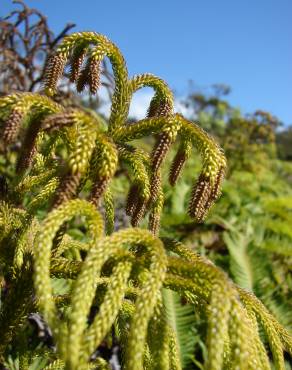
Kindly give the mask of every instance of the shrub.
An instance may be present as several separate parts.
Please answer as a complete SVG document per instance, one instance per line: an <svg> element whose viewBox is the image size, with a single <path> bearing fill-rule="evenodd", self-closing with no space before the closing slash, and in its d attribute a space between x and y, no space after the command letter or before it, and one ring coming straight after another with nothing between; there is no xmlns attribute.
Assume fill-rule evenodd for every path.
<svg viewBox="0 0 292 370"><path fill-rule="evenodd" d="M29 313L38 310L51 329L57 351L44 349L42 354L48 361L47 369L111 368L100 353L93 359L92 355L104 342L111 343L117 341L122 353L121 360L124 369L181 369L183 348L179 344L179 331L167 318L167 292L174 291L201 315L207 318L208 325L206 343L208 351L205 367L214 370L223 368L240 369L271 369L270 352L276 369L284 369L284 350L291 354L292 338L253 294L233 284L225 274L208 260L175 241L159 238L159 227L164 198L161 180L161 169L165 156L178 136L180 145L170 170L169 181L174 186L193 147L200 153L202 164L201 172L193 188L189 205L189 215L197 222L203 221L209 209L218 198L226 167L226 159L220 147L200 126L173 112L173 96L165 82L152 74L144 74L129 78L124 60L118 48L104 36L90 31L66 36L47 64L44 82L44 94L28 93L17 93L0 98L4 154L7 167L1 179L1 200L0 211L1 245L0 250L3 288L0 324L2 338L0 349L3 361L13 347L18 351L23 368L28 367L36 353L28 348L23 337L27 333L21 330ZM79 92L88 87L93 95L100 85L100 64L107 56L113 67L115 85L109 121L107 128L95 113L87 109L67 109L52 99L67 63L70 67L70 75ZM132 228L114 231L114 201L111 189L111 183L121 163L126 163L129 172L130 184L125 211L131 218ZM148 118L132 123L126 122L132 95L143 86L151 86L155 93L148 110ZM156 136L156 143L151 154L138 147L136 140L152 135ZM53 283L64 278L68 287L65 292L57 294ZM263 328L269 344L269 350L265 348L258 330ZM148 230L137 226L148 213L149 217ZM104 206L104 218L98 209L102 201Z"/></svg>

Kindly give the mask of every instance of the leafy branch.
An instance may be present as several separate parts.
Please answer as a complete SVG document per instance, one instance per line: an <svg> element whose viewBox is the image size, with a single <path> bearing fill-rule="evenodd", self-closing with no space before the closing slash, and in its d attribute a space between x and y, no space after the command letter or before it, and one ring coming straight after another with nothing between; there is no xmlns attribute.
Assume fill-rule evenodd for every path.
<svg viewBox="0 0 292 370"><path fill-rule="evenodd" d="M256 297L232 283L225 273L210 262L179 243L159 238L159 227L164 199L161 172L165 157L177 138L181 143L170 170L169 182L173 187L194 147L200 155L202 163L200 175L194 183L189 206L189 215L198 222L203 221L214 202L218 199L226 168L226 159L219 145L200 126L173 112L173 96L166 83L156 76L145 74L129 78L124 59L118 48L104 36L93 32L84 32L66 36L47 63L44 80L44 93L52 97L68 63L71 71L71 80L81 92L87 85L93 95L100 85L100 65L106 56L112 63L115 85L108 127L91 110L66 108L43 94L19 93L0 98L0 117L3 122L2 139L7 154L18 139L22 144L19 153L13 157L10 177L5 177L0 207L0 258L5 284L10 287L1 307L0 326L3 339L0 348L3 359L28 314L36 307L41 313L52 331L57 350L47 368L86 369L90 366L105 369L110 367L100 355L91 363L91 356L107 337L117 337L122 351L123 369L182 369L177 332L167 318L165 288L175 292L197 310L206 312L208 325L206 343L208 351L206 369L215 370L225 367L244 369L271 369L270 358L259 335L258 325L265 330L275 367L284 370L284 351L292 353L292 341L290 335L273 317ZM113 232L115 205L110 185L121 163L126 163L129 172L130 186L126 208L133 227ZM153 87L154 93L146 118L134 123L127 122L132 93L145 86ZM56 295L51 284L51 277L74 280L68 293ZM150 154L135 146L135 139L156 135L156 142ZM82 240L75 240L66 233L77 219L82 226ZM149 216L148 230L137 227L148 212ZM105 207L104 220L98 208L103 200ZM91 307L97 307L97 313L91 317Z"/></svg>

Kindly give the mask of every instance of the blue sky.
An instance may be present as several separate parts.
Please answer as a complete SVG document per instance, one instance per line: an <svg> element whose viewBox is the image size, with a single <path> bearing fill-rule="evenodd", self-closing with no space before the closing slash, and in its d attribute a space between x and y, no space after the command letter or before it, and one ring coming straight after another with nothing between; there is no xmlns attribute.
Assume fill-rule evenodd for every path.
<svg viewBox="0 0 292 370"><path fill-rule="evenodd" d="M292 123L292 1L288 0L172 0L53 0L26 0L27 5L36 7L48 16L50 25L57 33L68 20L77 24L76 30L92 30L105 34L120 47L126 59L130 74L150 72L164 78L180 97L189 91L188 81L193 80L196 85L204 90L214 83L224 83L231 86L232 92L229 99L232 104L241 108L243 112L251 112L259 108L267 110L276 115L286 124ZM0 16L5 15L12 7L10 0L0 0Z"/></svg>

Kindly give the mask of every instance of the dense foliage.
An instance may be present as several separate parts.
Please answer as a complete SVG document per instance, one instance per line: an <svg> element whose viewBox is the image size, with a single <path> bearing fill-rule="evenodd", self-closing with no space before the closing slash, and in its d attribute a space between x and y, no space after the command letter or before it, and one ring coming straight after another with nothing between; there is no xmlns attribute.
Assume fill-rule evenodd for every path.
<svg viewBox="0 0 292 370"><path fill-rule="evenodd" d="M286 369L292 351L291 326L291 213L292 203L291 180L291 164L277 159L277 120L266 112L259 111L250 116L243 116L219 96L193 95L184 103L193 108L194 115L189 121L173 111L173 95L165 82L156 76L146 74L129 77L123 57L117 47L103 35L87 31L66 36L46 64L44 75L44 91L40 93L21 92L6 94L0 100L1 143L0 168L0 264L1 292L0 325L1 333L0 354L3 367L14 369L118 369L121 364L124 369ZM108 123L94 111L79 104L61 104L56 94L58 81L63 78L64 68L68 66L70 79L81 93L87 87L93 96L100 86L101 65L106 56L112 64L115 81L110 115ZM153 87L154 93L145 120L131 122L127 118L132 95L143 86ZM219 196L226 170L225 156L217 141L224 148L229 164L221 201L214 205ZM201 167L192 154L194 150L201 156Z"/></svg>

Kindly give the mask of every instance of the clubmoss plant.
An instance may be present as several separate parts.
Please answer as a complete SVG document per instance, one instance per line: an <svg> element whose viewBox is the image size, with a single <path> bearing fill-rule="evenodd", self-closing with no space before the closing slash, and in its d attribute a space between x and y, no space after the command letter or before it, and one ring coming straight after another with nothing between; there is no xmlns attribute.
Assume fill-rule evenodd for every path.
<svg viewBox="0 0 292 370"><path fill-rule="evenodd" d="M7 291L3 297L0 320L1 339L0 352L3 359L30 311L39 310L52 331L57 351L50 354L47 369L81 370L90 368L109 369L110 365L99 355L94 361L91 356L104 340L114 336L118 341L122 352L122 367L127 370L158 369L181 369L181 365L175 330L166 319L163 288L175 291L198 311L206 313L208 324L207 340L208 356L205 366L209 370L230 369L284 369L284 352L292 352L292 339L255 296L232 283L223 271L179 243L159 237L159 227L164 198L161 177L161 167L170 147L178 138L180 145L170 170L169 181L174 186L193 147L200 153L202 164L201 173L195 182L189 205L189 215L196 221L201 222L219 195L226 168L226 158L217 143L198 125L173 112L173 96L166 83L155 75L143 74L129 78L124 59L118 48L104 36L93 32L83 32L66 36L47 64L44 82L44 94L16 93L0 98L0 117L3 122L2 135L6 153L11 153L14 166L9 177L3 179L0 209L0 259L4 284ZM66 65L70 65L70 80L75 82L78 92L88 87L93 95L100 85L100 64L105 57L110 59L116 84L107 128L96 114L88 110L66 108L52 100ZM114 231L114 203L110 183L121 163L125 163L129 171L130 185L125 210L131 218L132 228ZM134 123L127 122L131 98L136 91L146 86L153 87L154 93L146 118ZM72 280L70 292L63 295L55 295L52 285L52 277ZM82 240L76 240L66 233L68 225L77 218L87 232ZM156 136L156 143L150 154L129 142L151 135ZM149 214L149 230L138 228L139 222ZM270 348L265 348L259 333L259 327L264 329ZM19 140L22 144L16 155L12 148ZM104 204L105 218L98 209L102 200ZM99 308L92 319L90 312L93 306ZM81 192L90 186L90 192Z"/></svg>

